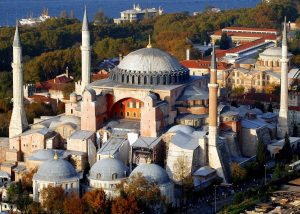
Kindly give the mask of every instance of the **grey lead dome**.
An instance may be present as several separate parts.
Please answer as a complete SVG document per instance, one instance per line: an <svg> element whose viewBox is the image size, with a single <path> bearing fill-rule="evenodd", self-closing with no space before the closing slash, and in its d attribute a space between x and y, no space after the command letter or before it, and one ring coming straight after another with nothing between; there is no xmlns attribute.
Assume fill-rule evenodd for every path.
<svg viewBox="0 0 300 214"><path fill-rule="evenodd" d="M170 181L168 174L166 172L163 168L156 164L140 164L133 170L130 176L131 177L140 173L143 176L148 180L152 181L160 185L163 184L169 183Z"/></svg>
<svg viewBox="0 0 300 214"><path fill-rule="evenodd" d="M113 174L117 174L116 179L118 179L125 178L128 174L128 169L126 165L122 162L119 160L112 158L105 158L96 162L92 167L90 171L90 175L89 178L92 179L98 180L109 181L113 180ZM96 176L99 175L101 176Z"/></svg>
<svg viewBox="0 0 300 214"><path fill-rule="evenodd" d="M181 84L189 79L189 70L180 64L176 58L165 52L161 50L154 48L145 48L132 52L123 58L120 64L111 71L110 78L111 79L117 82L134 85L158 85Z"/></svg>
<svg viewBox="0 0 300 214"><path fill-rule="evenodd" d="M59 182L73 180L79 180L79 176L72 164L67 161L63 159L57 159L59 160L52 159L44 162L39 168L37 172L32 179L39 180L53 182Z"/></svg>

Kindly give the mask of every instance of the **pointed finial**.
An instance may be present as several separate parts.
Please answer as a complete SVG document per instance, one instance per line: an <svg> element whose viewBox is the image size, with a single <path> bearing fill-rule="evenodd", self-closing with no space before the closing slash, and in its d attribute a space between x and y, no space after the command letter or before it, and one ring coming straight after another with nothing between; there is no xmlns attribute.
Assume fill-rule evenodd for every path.
<svg viewBox="0 0 300 214"><path fill-rule="evenodd" d="M58 160L58 155L56 150L55 149L54 160Z"/></svg>
<svg viewBox="0 0 300 214"><path fill-rule="evenodd" d="M87 8L85 4L84 17L83 18L82 31L88 31L88 21L87 12Z"/></svg>
<svg viewBox="0 0 300 214"><path fill-rule="evenodd" d="M151 40L151 36L149 34L149 38L148 41L149 39L148 43L147 48L152 48Z"/></svg>
<svg viewBox="0 0 300 214"><path fill-rule="evenodd" d="M151 158L149 157L147 160L147 164L151 164L152 162Z"/></svg>
<svg viewBox="0 0 300 214"><path fill-rule="evenodd" d="M19 34L18 25L18 19L16 22L16 28L14 37L13 46L16 47L20 47L21 46Z"/></svg>
<svg viewBox="0 0 300 214"><path fill-rule="evenodd" d="M212 54L211 59L211 69L217 69L216 59L215 50L215 46L213 43L213 48L212 52L211 56Z"/></svg>

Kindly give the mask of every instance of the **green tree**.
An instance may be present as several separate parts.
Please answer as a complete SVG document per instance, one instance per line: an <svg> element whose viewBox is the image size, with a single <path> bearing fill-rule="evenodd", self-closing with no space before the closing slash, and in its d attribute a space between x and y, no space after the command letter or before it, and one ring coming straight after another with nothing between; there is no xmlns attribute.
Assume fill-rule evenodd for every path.
<svg viewBox="0 0 300 214"><path fill-rule="evenodd" d="M259 140L257 145L256 158L257 162L262 166L266 164L267 160L267 154L268 156L267 148L266 144L261 140Z"/></svg>
<svg viewBox="0 0 300 214"><path fill-rule="evenodd" d="M292 161L293 155L293 151L291 147L289 138L288 134L286 134L284 140L284 144L282 148L277 155L277 160L278 160L286 164L288 164Z"/></svg>
<svg viewBox="0 0 300 214"><path fill-rule="evenodd" d="M229 38L227 34L223 32L221 36L220 43L220 49L225 50L229 49L231 46L231 41L230 36Z"/></svg>
<svg viewBox="0 0 300 214"><path fill-rule="evenodd" d="M234 184L241 184L247 177L247 173L245 169L238 164L236 163L231 163L230 167L231 175L232 180Z"/></svg>

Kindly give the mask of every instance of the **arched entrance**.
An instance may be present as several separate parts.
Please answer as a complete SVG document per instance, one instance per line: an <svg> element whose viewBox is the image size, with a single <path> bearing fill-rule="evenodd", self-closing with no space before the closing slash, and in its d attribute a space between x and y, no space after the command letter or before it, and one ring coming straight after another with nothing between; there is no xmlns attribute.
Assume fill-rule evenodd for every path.
<svg viewBox="0 0 300 214"><path fill-rule="evenodd" d="M125 98L121 100L120 100L113 105L110 111L110 118L119 119L129 119L140 120L141 116L141 112L140 110L144 105L145 104L141 101L137 99L131 98Z"/></svg>

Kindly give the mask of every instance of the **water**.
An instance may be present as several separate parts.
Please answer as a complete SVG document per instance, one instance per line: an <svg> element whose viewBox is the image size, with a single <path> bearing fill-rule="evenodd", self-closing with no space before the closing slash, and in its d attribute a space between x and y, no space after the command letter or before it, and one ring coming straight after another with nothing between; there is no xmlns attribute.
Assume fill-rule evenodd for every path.
<svg viewBox="0 0 300 214"><path fill-rule="evenodd" d="M246 7L253 7L262 0L0 0L0 26L10 25L14 25L16 19L27 18L29 14L33 14L33 17L38 17L41 13L43 9L48 8L50 16L58 16L62 10L66 10L68 14L73 9L75 13L75 16L81 19L82 17L84 5L86 4L87 6L90 18L100 9L104 11L105 15L111 18L115 18L120 16L120 11L132 8L134 3L139 4L143 8L147 7L149 8L162 6L166 13L186 11L191 12L200 11L204 9L209 5L210 5L224 9L228 9Z"/></svg>

